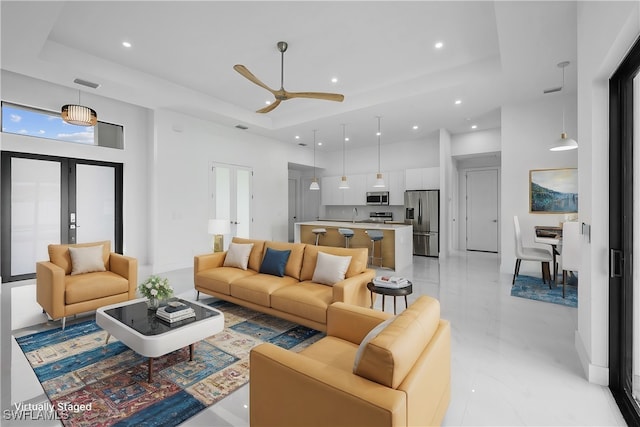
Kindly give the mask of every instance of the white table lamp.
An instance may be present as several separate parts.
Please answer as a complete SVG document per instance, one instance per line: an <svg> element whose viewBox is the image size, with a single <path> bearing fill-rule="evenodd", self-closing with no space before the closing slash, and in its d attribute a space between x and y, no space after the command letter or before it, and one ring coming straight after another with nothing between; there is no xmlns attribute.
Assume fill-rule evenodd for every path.
<svg viewBox="0 0 640 427"><path fill-rule="evenodd" d="M224 251L224 234L228 234L231 232L230 227L230 221L225 219L210 219L208 222L208 233L214 235L213 242L213 252L220 252Z"/></svg>

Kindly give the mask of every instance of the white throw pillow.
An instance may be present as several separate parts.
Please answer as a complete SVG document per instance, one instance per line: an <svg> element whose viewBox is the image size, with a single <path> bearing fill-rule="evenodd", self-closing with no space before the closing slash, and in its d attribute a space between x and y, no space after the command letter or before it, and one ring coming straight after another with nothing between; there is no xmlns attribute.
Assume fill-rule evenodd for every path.
<svg viewBox="0 0 640 427"><path fill-rule="evenodd" d="M350 256L338 256L329 254L322 252L318 252L317 261L312 280L314 282L332 286L336 283L344 280L346 272L350 264L352 257Z"/></svg>
<svg viewBox="0 0 640 427"><path fill-rule="evenodd" d="M395 317L392 317L380 323L369 332L365 337L360 344L355 357L353 368L353 373L357 375L357 369L365 349L369 342L379 335L382 330L393 321Z"/></svg>
<svg viewBox="0 0 640 427"><path fill-rule="evenodd" d="M250 254L253 246L253 243L246 244L230 243L223 265L223 266L228 267L234 267L239 268L243 270L247 270L248 263Z"/></svg>
<svg viewBox="0 0 640 427"><path fill-rule="evenodd" d="M80 247L69 247L72 268L71 275L75 275L92 272L106 271L103 258L103 245L98 246Z"/></svg>

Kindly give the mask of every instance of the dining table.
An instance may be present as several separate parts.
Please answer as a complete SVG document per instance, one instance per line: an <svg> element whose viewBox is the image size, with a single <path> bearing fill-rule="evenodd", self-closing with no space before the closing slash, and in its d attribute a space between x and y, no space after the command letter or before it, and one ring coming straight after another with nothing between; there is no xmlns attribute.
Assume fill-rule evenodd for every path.
<svg viewBox="0 0 640 427"><path fill-rule="evenodd" d="M557 256L560 255L560 250L562 243L562 226L535 226L535 233L534 242L537 243L550 245L552 250L553 264L553 276L552 280L555 285L558 272L557 260Z"/></svg>

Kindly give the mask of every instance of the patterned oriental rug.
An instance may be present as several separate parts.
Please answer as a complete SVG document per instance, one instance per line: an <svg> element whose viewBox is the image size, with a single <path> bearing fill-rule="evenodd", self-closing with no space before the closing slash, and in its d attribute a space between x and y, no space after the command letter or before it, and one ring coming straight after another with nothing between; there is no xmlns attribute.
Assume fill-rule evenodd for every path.
<svg viewBox="0 0 640 427"><path fill-rule="evenodd" d="M523 275L519 275L516 279L515 283L511 290L511 296L513 296L551 303L573 307L577 307L578 302L578 298L577 294L578 290L578 281L577 276L571 276L565 288L565 298L562 297L562 284L558 278L559 284L552 285L550 289L548 284L543 284L541 277L534 277Z"/></svg>
<svg viewBox="0 0 640 427"><path fill-rule="evenodd" d="M147 358L138 355L112 336L109 343L105 346L106 332L91 321L70 325L63 332L60 328L17 338L19 344L56 411L65 426L95 426L132 425L175 426L219 401L249 381L249 353L251 348L263 342L270 342L284 348L299 351L322 337L323 333L224 301L216 301L210 304L224 313L226 326L223 332L197 343L193 362L189 362L189 347L183 348L154 360L154 382L148 383Z"/></svg>

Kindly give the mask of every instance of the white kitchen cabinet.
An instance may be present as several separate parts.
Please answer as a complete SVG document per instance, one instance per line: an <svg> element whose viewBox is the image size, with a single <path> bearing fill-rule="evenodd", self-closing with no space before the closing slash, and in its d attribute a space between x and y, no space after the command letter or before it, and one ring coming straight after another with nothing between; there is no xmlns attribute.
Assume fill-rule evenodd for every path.
<svg viewBox="0 0 640 427"><path fill-rule="evenodd" d="M342 190L338 188L340 181L341 176L330 176L326 177L322 177L320 180L321 202L322 205L343 205L343 195Z"/></svg>
<svg viewBox="0 0 640 427"><path fill-rule="evenodd" d="M343 192L343 205L363 206L366 205L367 177L365 174L360 174L356 175L348 175L347 178L350 189L338 190Z"/></svg>
<svg viewBox="0 0 640 427"><path fill-rule="evenodd" d="M389 205L404 205L405 179L405 171L390 171L385 178L385 180L389 194Z"/></svg>
<svg viewBox="0 0 640 427"><path fill-rule="evenodd" d="M421 168L407 169L405 172L405 190L421 190L440 189L440 174L439 167L432 167L430 168Z"/></svg>

